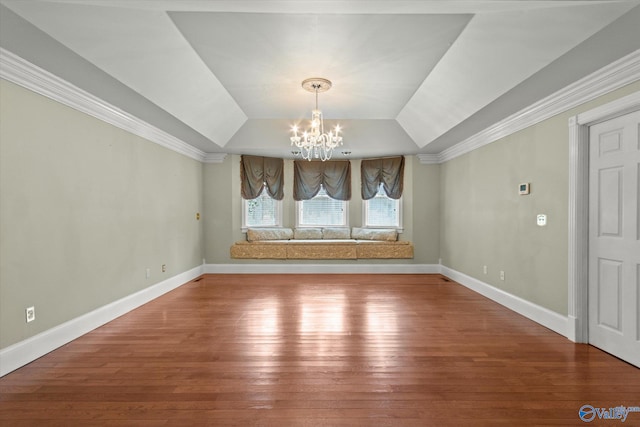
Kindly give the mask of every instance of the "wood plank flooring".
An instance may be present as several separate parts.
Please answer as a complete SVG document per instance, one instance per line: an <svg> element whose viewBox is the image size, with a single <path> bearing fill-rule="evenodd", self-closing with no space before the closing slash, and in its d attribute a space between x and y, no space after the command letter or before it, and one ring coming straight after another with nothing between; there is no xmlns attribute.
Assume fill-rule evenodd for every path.
<svg viewBox="0 0 640 427"><path fill-rule="evenodd" d="M573 344L567 339L439 275L205 275L0 379L0 426L178 426L195 425L236 426L469 426L586 425L577 414L585 403L595 407L640 406L640 370L593 347ZM626 422L596 420L589 425L640 425L640 413L629 413Z"/></svg>

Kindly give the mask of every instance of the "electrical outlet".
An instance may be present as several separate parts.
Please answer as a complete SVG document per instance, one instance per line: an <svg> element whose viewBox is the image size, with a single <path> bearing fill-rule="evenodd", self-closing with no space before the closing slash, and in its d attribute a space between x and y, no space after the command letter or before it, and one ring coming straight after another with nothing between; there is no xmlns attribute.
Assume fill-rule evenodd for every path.
<svg viewBox="0 0 640 427"><path fill-rule="evenodd" d="M488 268L485 264L483 267L483 273L486 275L488 272Z"/></svg>
<svg viewBox="0 0 640 427"><path fill-rule="evenodd" d="M500 280L504 281L505 279L505 273L504 271L500 271Z"/></svg>
<svg viewBox="0 0 640 427"><path fill-rule="evenodd" d="M146 278L150 278L151 274L151 270L152 269L148 268L146 270Z"/></svg>
<svg viewBox="0 0 640 427"><path fill-rule="evenodd" d="M33 306L29 307L25 308L26 322L29 323L35 320L35 307Z"/></svg>
<svg viewBox="0 0 640 427"><path fill-rule="evenodd" d="M166 264L162 264L161 270L162 272L166 272Z"/></svg>

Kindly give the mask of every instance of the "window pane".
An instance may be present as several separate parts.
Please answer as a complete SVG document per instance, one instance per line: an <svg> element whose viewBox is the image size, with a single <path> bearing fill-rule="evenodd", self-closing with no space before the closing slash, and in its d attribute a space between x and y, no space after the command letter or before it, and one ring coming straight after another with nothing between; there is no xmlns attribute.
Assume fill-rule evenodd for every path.
<svg viewBox="0 0 640 427"><path fill-rule="evenodd" d="M322 188L319 193L312 199L299 202L299 212L298 225L303 226L341 226L346 225L346 202L330 198Z"/></svg>
<svg viewBox="0 0 640 427"><path fill-rule="evenodd" d="M367 201L365 201L366 216L366 226L388 226L399 227L399 200L395 200L388 197L384 191L381 185L377 194L374 198Z"/></svg>
<svg viewBox="0 0 640 427"><path fill-rule="evenodd" d="M258 198L250 200L244 200L246 213L245 224L248 227L263 226L278 226L278 201L271 198L264 189Z"/></svg>

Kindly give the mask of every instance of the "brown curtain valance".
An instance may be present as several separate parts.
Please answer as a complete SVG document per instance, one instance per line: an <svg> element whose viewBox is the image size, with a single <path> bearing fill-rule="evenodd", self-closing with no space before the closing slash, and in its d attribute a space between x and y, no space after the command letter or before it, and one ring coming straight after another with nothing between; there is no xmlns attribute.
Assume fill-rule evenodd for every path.
<svg viewBox="0 0 640 427"><path fill-rule="evenodd" d="M265 186L269 195L276 200L282 200L284 196L283 187L284 180L283 177L283 159L255 156L241 155L241 194L244 199L249 200L257 198L260 194Z"/></svg>
<svg viewBox="0 0 640 427"><path fill-rule="evenodd" d="M404 156L399 157L363 160L361 163L361 194L363 200L368 200L373 198L377 193L381 182L387 197L398 200L401 196L403 190Z"/></svg>
<svg viewBox="0 0 640 427"><path fill-rule="evenodd" d="M350 200L351 196L351 170L349 161L327 161L323 162L317 161L294 161L294 185L293 196L295 201L307 200L311 199L319 192L322 185L329 196L334 199L341 200Z"/></svg>

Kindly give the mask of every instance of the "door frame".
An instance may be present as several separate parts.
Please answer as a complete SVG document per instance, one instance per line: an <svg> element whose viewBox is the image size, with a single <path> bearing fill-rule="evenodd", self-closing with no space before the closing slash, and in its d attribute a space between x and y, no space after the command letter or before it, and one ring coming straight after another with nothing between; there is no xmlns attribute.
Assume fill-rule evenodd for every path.
<svg viewBox="0 0 640 427"><path fill-rule="evenodd" d="M568 239L568 323L567 338L577 343L589 343L588 326L588 257L589 241L588 237L589 223L589 130L590 126L640 109L640 91L569 118L569 205L568 218L569 222Z"/></svg>

